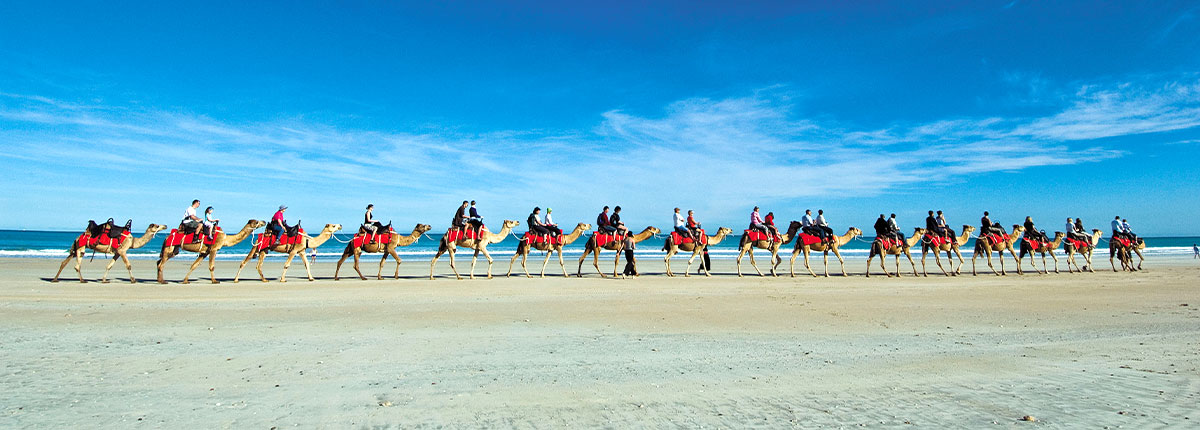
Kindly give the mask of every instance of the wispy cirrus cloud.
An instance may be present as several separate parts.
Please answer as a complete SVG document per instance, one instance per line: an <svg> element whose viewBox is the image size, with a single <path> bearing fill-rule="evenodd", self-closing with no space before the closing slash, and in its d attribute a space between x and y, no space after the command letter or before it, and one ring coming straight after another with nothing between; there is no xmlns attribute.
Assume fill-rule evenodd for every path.
<svg viewBox="0 0 1200 430"><path fill-rule="evenodd" d="M872 129L858 129L831 121L795 117L790 99L763 91L747 97L685 99L667 105L660 115L650 116L615 110L600 114L596 126L585 130L500 130L479 134L392 132L348 129L296 120L282 120L266 123L236 123L203 116L117 106L88 105L33 96L0 94L0 158L64 169L99 165L137 181L138 175L210 178L207 186L275 190L288 186L310 189L310 195L344 187L347 200L384 192L401 195L425 216L438 217L444 208L432 206L468 196L492 197L499 211L525 211L530 202L575 197L555 205L589 211L595 203L579 196L620 195L623 200L654 207L667 189L703 189L704 199L735 207L776 200L843 194L870 196L913 184L958 179L984 173L1093 162L1122 156L1122 151L1090 142L1099 138L1180 130L1200 126L1200 83L1174 83L1155 87L1125 85L1084 87L1060 111L1040 117L951 118Z"/></svg>

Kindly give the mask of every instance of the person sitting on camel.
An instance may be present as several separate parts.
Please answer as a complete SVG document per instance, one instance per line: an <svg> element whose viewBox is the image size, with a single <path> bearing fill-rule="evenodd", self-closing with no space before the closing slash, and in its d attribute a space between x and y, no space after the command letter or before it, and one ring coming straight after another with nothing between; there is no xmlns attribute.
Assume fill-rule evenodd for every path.
<svg viewBox="0 0 1200 430"><path fill-rule="evenodd" d="M278 243L283 236L287 228L284 213L289 208L285 205L280 205L276 213L272 217L270 222L267 226L267 230L273 233L275 243Z"/></svg>
<svg viewBox="0 0 1200 430"><path fill-rule="evenodd" d="M198 243L202 238L200 228L202 224L202 219L197 215L196 211L200 204L200 200L196 199L191 204L185 211L185 215L181 221L179 229L180 232L194 232L194 243Z"/></svg>
<svg viewBox="0 0 1200 430"><path fill-rule="evenodd" d="M701 224L695 219L693 210L688 210L688 216L686 220L686 225L687 229L691 232L691 236L696 240L699 240L702 233L701 230ZM768 214L768 219L770 216Z"/></svg>
<svg viewBox="0 0 1200 430"><path fill-rule="evenodd" d="M819 236L825 244L831 244L834 236L832 228L830 228L823 214L823 209L819 209L817 218L814 222L814 228L819 232Z"/></svg>
<svg viewBox="0 0 1200 430"><path fill-rule="evenodd" d="M469 201L464 200L456 212L452 220L451 227L451 231L456 231L463 230L466 225L468 225L469 218L467 212Z"/></svg>
<svg viewBox="0 0 1200 430"><path fill-rule="evenodd" d="M615 206L613 209L614 212L609 221L610 222L610 226L614 228L615 233L619 236L624 236L628 234L628 230L624 223L622 222L620 217L620 213L622 209L620 206Z"/></svg>
<svg viewBox="0 0 1200 430"><path fill-rule="evenodd" d="M601 213L598 214L596 223L598 231L605 233L615 233L616 229L612 224L608 213L609 209L609 206L604 206Z"/></svg>
<svg viewBox="0 0 1200 430"><path fill-rule="evenodd" d="M214 207L209 206L205 209L203 222L204 232L209 242L214 241L215 227L220 220L214 216Z"/></svg>
<svg viewBox="0 0 1200 430"><path fill-rule="evenodd" d="M469 213L469 217L467 221L472 227L475 232L475 237L479 237L482 229L484 225L483 221L483 217L479 214L475 206L476 203L473 199L470 203Z"/></svg>
<svg viewBox="0 0 1200 430"><path fill-rule="evenodd" d="M772 236L779 236L779 231L775 223L775 216L772 212L768 212L764 219L764 224L767 228L769 232Z"/></svg>
<svg viewBox="0 0 1200 430"><path fill-rule="evenodd" d="M542 225L548 230L556 237L562 235L562 231L555 222L554 224L551 214L553 209L548 207L545 214L543 223Z"/></svg>
<svg viewBox="0 0 1200 430"><path fill-rule="evenodd" d="M673 228L676 233L680 235L681 238L691 238L695 239L694 235L687 227L687 222L680 212L680 208L676 207L675 206L673 214Z"/></svg>
<svg viewBox="0 0 1200 430"><path fill-rule="evenodd" d="M994 222L990 219L990 215L988 211L985 211L981 220L981 230L979 234L981 237L988 234L993 234L1002 237L1008 234L999 223Z"/></svg>
<svg viewBox="0 0 1200 430"><path fill-rule="evenodd" d="M368 243L374 243L383 226L383 224L373 219L373 204L368 204L365 210L364 221L362 225L363 232L369 234L369 239Z"/></svg>
<svg viewBox="0 0 1200 430"><path fill-rule="evenodd" d="M908 248L908 244L904 234L899 227L896 216L893 212L888 220L888 232L890 236L900 242L902 247Z"/></svg>
<svg viewBox="0 0 1200 430"><path fill-rule="evenodd" d="M1025 237L1043 242L1047 242L1049 241L1045 233L1036 229L1036 227L1031 217L1032 216L1027 216L1025 220L1023 225L1025 230Z"/></svg>
<svg viewBox="0 0 1200 430"><path fill-rule="evenodd" d="M770 230L766 226L759 212L760 207L756 206L752 210L749 229L759 231L768 236L771 242L775 242L775 237L770 234Z"/></svg>
<svg viewBox="0 0 1200 430"><path fill-rule="evenodd" d="M531 231L536 235L546 237L551 235L551 231L542 225L539 214L540 214L540 207L535 207L527 219L527 223Z"/></svg>

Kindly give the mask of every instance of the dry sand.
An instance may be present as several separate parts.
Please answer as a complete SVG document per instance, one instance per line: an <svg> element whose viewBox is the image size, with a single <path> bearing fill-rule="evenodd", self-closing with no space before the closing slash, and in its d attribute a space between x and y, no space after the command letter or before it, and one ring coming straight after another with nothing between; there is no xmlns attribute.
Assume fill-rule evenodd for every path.
<svg viewBox="0 0 1200 430"><path fill-rule="evenodd" d="M653 275L629 280L569 279L419 280L428 263L406 262L399 281L329 280L334 264L316 264L317 283L294 277L287 283L153 284L152 261L134 261L140 283L131 286L122 272L112 284L47 283L58 262L38 259L4 259L0 267L0 428L229 428L588 427L756 427L1097 428L1200 427L1200 265L1185 259L1148 261L1144 273L906 278L736 278L730 262L717 262L721 276L683 279ZM231 279L237 262L221 262L217 276ZM103 265L99 260L84 267L88 279L99 278ZM183 260L168 269L168 279L182 278ZM661 274L661 263L643 261L643 270ZM278 275L280 262L267 262L267 275ZM864 261L851 259L852 274L861 273Z"/></svg>

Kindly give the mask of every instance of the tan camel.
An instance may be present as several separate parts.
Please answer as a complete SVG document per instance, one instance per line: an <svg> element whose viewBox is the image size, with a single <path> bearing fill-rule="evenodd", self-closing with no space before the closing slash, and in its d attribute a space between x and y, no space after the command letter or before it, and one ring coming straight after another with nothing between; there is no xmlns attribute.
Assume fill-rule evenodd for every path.
<svg viewBox="0 0 1200 430"><path fill-rule="evenodd" d="M314 281L311 272L308 260L305 256L308 250L315 250L333 236L334 232L341 230L342 226L338 224L327 224L318 236L313 237L306 234L304 236L303 243L286 245L280 244L275 244L260 250L253 244L248 255L241 263L233 281L235 283L239 282L241 271L251 259L257 257L256 269L262 282L268 282L262 271L264 257L270 252L274 252L288 254L278 282L286 282L286 273L295 256L300 255L308 276L308 281Z"/></svg>
<svg viewBox="0 0 1200 430"><path fill-rule="evenodd" d="M926 230L923 228L916 228L912 237L905 240L906 246L894 246L884 249L881 238L876 238L872 243L867 263L866 277L870 277L870 263L875 255L880 255L881 268L889 278L893 275L886 271L885 260L887 255L894 255L897 273L897 277L901 276L899 261L899 256L902 254L906 256L912 266L914 276L918 276L915 266L915 263L911 255L911 248L916 245L920 241Z"/></svg>
<svg viewBox="0 0 1200 430"><path fill-rule="evenodd" d="M1144 262L1144 257L1141 251L1146 246L1143 239L1138 238L1136 242L1130 246L1126 247L1118 240L1109 240L1110 258L1110 264L1116 273L1118 271L1113 261L1114 254L1122 263L1122 269L1119 271L1128 271L1132 272L1142 270L1142 262ZM1135 269L1132 261L1132 257L1135 252L1139 258L1139 262Z"/></svg>
<svg viewBox="0 0 1200 430"><path fill-rule="evenodd" d="M399 279L398 273L401 260L395 248L409 246L417 242L423 234L431 230L433 226L417 223L410 235L402 235L395 232L390 233L391 237L388 243L365 243L361 246L355 247L353 241L348 243L336 266L334 280L338 280L341 266L348 257L353 256L354 263L353 267L361 280L366 280L360 270L359 261L361 253L383 253L377 273L377 279L382 280L382 267L390 256L396 261L396 268L393 279Z"/></svg>
<svg viewBox="0 0 1200 430"><path fill-rule="evenodd" d="M502 229L498 232L493 233L485 229L480 231L478 239L469 239L461 238L456 241L448 241L449 236L444 236L440 242L438 251L430 263L430 280L434 279L433 272L436 262L443 253L449 253L450 266L458 280L462 279L455 267L454 257L457 246L474 249L470 274L470 278L474 280L474 270L479 254L482 253L488 262L487 278L492 279L492 266L493 260L486 248L489 244L501 242L511 233L512 229L520 224L517 220L504 220Z"/></svg>
<svg viewBox="0 0 1200 430"><path fill-rule="evenodd" d="M999 275L1006 275L1003 257L1004 251L1008 251L1014 260L1017 261L1016 254L1012 246L1020 237L1025 228L1019 225L1014 225L1013 230L1006 241L994 243L989 239L982 236L976 240L972 258L972 274L977 276L975 262L976 258L983 254L987 258L988 267L992 269L994 274ZM999 255L1001 270L998 274L991 262L991 253L996 251ZM1017 267L1018 274L1022 274L1019 263Z"/></svg>
<svg viewBox="0 0 1200 430"><path fill-rule="evenodd" d="M540 276L545 278L545 269L551 256L556 253L565 277L569 277L565 269L565 264L562 255L563 248L572 243L592 228L591 224L585 223L579 223L571 233L562 235L562 244L553 244L546 242L530 244L523 240L519 241L518 246L510 262L510 267L506 276L511 276L515 261L519 257L522 262L522 267L526 274L527 278L532 278L528 271L526 264L527 259L531 251L535 249L546 252Z"/></svg>
<svg viewBox="0 0 1200 430"><path fill-rule="evenodd" d="M220 283L215 278L215 258L221 247L234 246L252 235L253 231L266 225L265 221L252 219L236 234L232 236L227 235L223 230L214 234L214 241L212 245L207 245L202 242L196 243L187 243L170 247L164 242L157 264L157 279L160 284L165 284L163 273L165 265L169 259L174 257L181 251L197 252L197 257L190 267L182 282L184 284L189 284L190 275L201 263L204 258L208 256L211 283Z"/></svg>
<svg viewBox="0 0 1200 430"><path fill-rule="evenodd" d="M1088 244L1084 247L1077 249L1072 241L1064 241L1063 248L1067 255L1067 264L1069 273L1074 273L1071 267L1073 264L1077 270L1081 273L1086 269L1094 273L1094 268L1092 264L1092 256L1095 248L1103 234L1101 230L1097 229L1093 229L1093 234L1089 237ZM1082 268L1079 267L1074 258L1076 253L1083 255L1086 265Z"/></svg>
<svg viewBox="0 0 1200 430"><path fill-rule="evenodd" d="M1032 267L1040 274L1048 274L1045 257L1048 252L1054 261L1055 273L1059 273L1057 257L1054 254L1054 250L1058 248L1066 234L1062 232L1056 232L1053 240L1035 249L1025 240L1020 240L1020 250L1017 259L1017 264L1020 268L1021 261L1027 253L1031 256L1030 261ZM1042 271L1038 269L1032 257L1034 253L1040 254L1043 261L1043 266Z"/></svg>
<svg viewBox="0 0 1200 430"><path fill-rule="evenodd" d="M670 265L671 257L682 251L691 253L684 275L686 277L690 277L690 268L695 258L699 256L705 247L705 245L698 246L695 242L684 243L678 245L673 242L674 235L669 235L665 241L663 249L667 251L665 258L666 270L666 275L670 277L674 276L671 270ZM716 235L708 236L708 240L706 245L717 245L732 233L732 229L724 227L719 227ZM706 276L711 276L706 266L702 264L701 266L704 271Z"/></svg>
<svg viewBox="0 0 1200 430"><path fill-rule="evenodd" d="M107 273L119 258L125 265L132 284L137 282L132 274L130 262L126 253L131 249L141 248L153 239L157 232L167 228L166 225L150 224L142 236L135 238L126 238L115 249L108 245L97 244L93 245L80 246L77 238L72 243L68 256L62 263L52 282L58 282L59 277L66 266L72 259L76 260L75 268L81 283L86 283L81 274L82 259L88 249L105 254L113 254L113 259L106 267L104 274L101 280L102 283L107 283Z"/></svg>
<svg viewBox="0 0 1200 430"><path fill-rule="evenodd" d="M577 276L582 278L582 265L589 253L593 255L593 264L601 276L605 277L604 273L600 270L598 263L599 257L601 250L609 250L616 251L616 256L614 262L614 277L620 277L619 273L617 269L624 246L624 240L613 240L598 248L597 249L595 234L586 241L584 253L579 260L579 266L577 270ZM639 243L659 233L659 229L652 226L648 226L640 233L633 235L632 239L635 243Z"/></svg>
<svg viewBox="0 0 1200 430"><path fill-rule="evenodd" d="M739 277L743 276L741 272L741 261L744 255L749 254L750 262L752 266L760 276L765 276L757 266L753 252L754 248L765 249L771 251L771 276L777 276L776 269L778 265L782 263L782 259L778 256L778 252L781 246L786 245L796 236L796 232L803 226L799 221L791 221L788 229L786 233L782 235L781 241L771 241L765 240L751 241L748 235L742 234L739 244L739 253L737 257L737 273Z"/></svg>
<svg viewBox="0 0 1200 430"><path fill-rule="evenodd" d="M813 277L818 277L811 269L809 261L810 252L822 252L824 257L825 271L825 277L829 277L828 264L828 256L829 252L833 252L840 264L843 276L848 276L845 271L843 257L840 255L839 248L862 234L861 230L851 226L845 235L839 236L835 236L833 242L829 244L822 242L806 245L801 240L797 239L791 256L789 270L792 277L795 277L794 268L794 263L799 255L803 252L805 269L808 269Z"/></svg>
<svg viewBox="0 0 1200 430"><path fill-rule="evenodd" d="M937 265L943 272L947 276L951 276L942 265L940 261L940 253L945 252L953 275L958 275L965 262L960 251L961 246L964 246L970 239L975 227L968 225L963 225L961 232L952 242L945 242L938 246L934 246L924 239L922 239L922 271L925 277L929 277L926 270L926 258L931 249L935 257L935 261ZM952 256L957 255L960 262L958 268L954 268Z"/></svg>

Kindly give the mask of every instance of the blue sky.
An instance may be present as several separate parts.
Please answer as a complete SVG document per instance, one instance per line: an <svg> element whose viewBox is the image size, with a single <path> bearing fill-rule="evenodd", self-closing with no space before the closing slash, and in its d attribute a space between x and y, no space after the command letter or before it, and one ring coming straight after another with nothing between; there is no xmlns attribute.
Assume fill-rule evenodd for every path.
<svg viewBox="0 0 1200 430"><path fill-rule="evenodd" d="M559 2L268 3L214 2L194 6L162 3L0 4L0 184L0 228L77 229L92 217L174 224L193 197L215 206L228 225L268 217L281 202L305 225L360 222L363 205L374 202L377 216L406 226L420 222L445 227L458 202L475 198L488 220L524 219L533 206L553 207L559 224L591 222L602 205L623 205L629 225L668 227L673 206L695 209L706 224L743 228L754 204L794 220L807 208L824 208L835 228L867 227L880 212L897 212L903 224L917 225L928 209L946 209L952 224L975 224L984 209L1007 225L1031 214L1046 230L1057 230L1066 216L1080 216L1099 229L1119 213L1144 234L1200 234L1193 219L1200 209L1200 7L1193 2L1007 2L682 2L564 5Z"/></svg>

